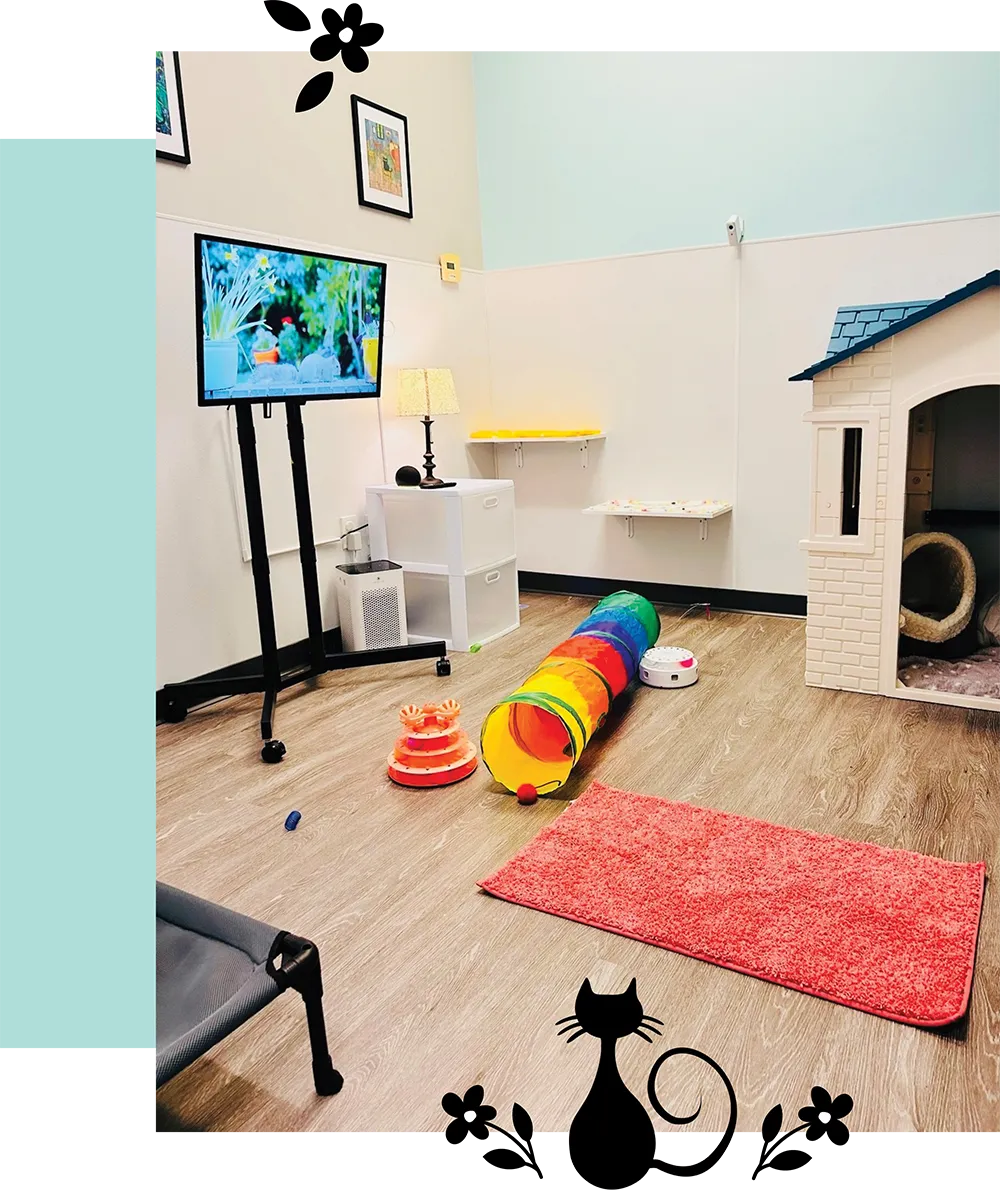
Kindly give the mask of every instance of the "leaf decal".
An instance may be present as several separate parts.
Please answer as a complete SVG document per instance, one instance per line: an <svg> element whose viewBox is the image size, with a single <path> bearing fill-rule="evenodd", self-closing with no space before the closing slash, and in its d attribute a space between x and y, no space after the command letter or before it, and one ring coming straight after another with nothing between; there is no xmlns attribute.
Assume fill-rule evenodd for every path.
<svg viewBox="0 0 1000 1190"><path fill-rule="evenodd" d="M529 1114L519 1103L514 1103L511 1110L511 1115L514 1127L518 1135L526 1142L530 1141L533 1134L533 1124Z"/></svg>
<svg viewBox="0 0 1000 1190"><path fill-rule="evenodd" d="M332 58L336 58L340 51L340 46L334 42L319 42L313 38L312 42L306 42L306 48L317 62L329 62Z"/></svg>
<svg viewBox="0 0 1000 1190"><path fill-rule="evenodd" d="M513 1170L526 1165L525 1160L518 1154L510 1150L500 1149L495 1149L484 1154L484 1160L496 1167L502 1169Z"/></svg>
<svg viewBox="0 0 1000 1190"><path fill-rule="evenodd" d="M303 112L314 108L326 99L332 88L334 80L333 71L327 71L319 74L310 79L302 88L297 98L295 108L295 112Z"/></svg>
<svg viewBox="0 0 1000 1190"><path fill-rule="evenodd" d="M764 1143L768 1144L777 1136L780 1131L783 1119L782 1107L779 1103L770 1110L765 1118L761 1128L761 1133Z"/></svg>
<svg viewBox="0 0 1000 1190"><path fill-rule="evenodd" d="M301 32L308 31L311 27L308 17L296 6L283 0L265 0L265 8L273 20L281 27L294 32Z"/></svg>
<svg viewBox="0 0 1000 1190"><path fill-rule="evenodd" d="M790 1150L776 1154L767 1167L782 1171L791 1171L801 1168L812 1159L810 1155L800 1150Z"/></svg>

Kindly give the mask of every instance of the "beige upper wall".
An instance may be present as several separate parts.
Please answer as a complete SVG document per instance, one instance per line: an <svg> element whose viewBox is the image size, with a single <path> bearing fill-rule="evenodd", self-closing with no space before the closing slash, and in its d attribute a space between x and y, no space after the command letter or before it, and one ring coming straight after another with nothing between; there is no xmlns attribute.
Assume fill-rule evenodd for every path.
<svg viewBox="0 0 1000 1190"><path fill-rule="evenodd" d="M370 70L356 77L335 63L336 83L332 95L313 112L295 114L295 97L318 65L300 50L294 53L180 53L192 165L157 162L157 535L157 684L188 679L260 653L250 566L242 555L230 420L225 410L199 408L196 403L193 235L213 224L231 229L391 260L387 274L384 400L312 402L305 414L315 533L321 542L317 554L325 628L338 623L334 567L348 559L335 539L341 516L364 514L365 485L380 483L402 463L421 463L422 429L414 419L393 417L395 370L404 365L453 367L463 412L435 425L435 448L442 473L465 476L473 462L463 442L470 428L491 423L483 275L471 270L458 286L442 283L435 264L441 252L458 252L469 270L482 268L470 59L467 54L372 54ZM295 520L283 416L256 421L278 639L284 645L306 636L299 558L293 550ZM351 92L408 116L415 211L413 221L358 205L350 101Z"/></svg>
<svg viewBox="0 0 1000 1190"><path fill-rule="evenodd" d="M296 114L295 99L304 82L322 67L303 52L233 53L181 52L181 71L192 163L188 167L157 161L157 209L162 213L326 243L363 252L433 262L443 252L459 253L466 268L482 268L482 241L476 167L475 123L471 55L466 53L376 53L367 72L354 76L334 61L334 91L316 110ZM408 120L414 216L411 220L358 205L350 97L354 93L406 116Z"/></svg>

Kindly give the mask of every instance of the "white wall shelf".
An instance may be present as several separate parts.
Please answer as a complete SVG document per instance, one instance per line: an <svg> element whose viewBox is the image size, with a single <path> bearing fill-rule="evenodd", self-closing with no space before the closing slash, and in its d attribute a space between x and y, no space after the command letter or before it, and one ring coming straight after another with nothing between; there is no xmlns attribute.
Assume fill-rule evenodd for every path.
<svg viewBox="0 0 1000 1190"><path fill-rule="evenodd" d="M523 444L528 443L548 444L553 443L574 443L579 447L582 467L586 469L588 465L588 443L605 440L608 435L602 434L588 434L586 435L551 436L540 435L535 437L527 436L518 437L500 436L467 438L467 445L489 444L495 448L500 445L509 445L514 447L516 467L523 468Z"/></svg>
<svg viewBox="0 0 1000 1190"><path fill-rule="evenodd" d="M707 540L708 521L731 513L734 507L730 502L713 500L665 501L611 500L581 510L586 514L625 517L627 537L634 538L634 518L645 518L697 519L700 523L700 539Z"/></svg>

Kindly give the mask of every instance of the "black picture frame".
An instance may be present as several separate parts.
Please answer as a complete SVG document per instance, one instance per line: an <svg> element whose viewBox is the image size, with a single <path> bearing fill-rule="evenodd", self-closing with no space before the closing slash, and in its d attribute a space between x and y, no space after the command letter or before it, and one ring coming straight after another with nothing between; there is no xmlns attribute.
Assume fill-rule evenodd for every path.
<svg viewBox="0 0 1000 1190"><path fill-rule="evenodd" d="M186 166L190 164L190 155L179 58L179 54L176 50L171 53L161 51L165 70L172 70L173 87L176 97L179 128L180 151L175 151L161 146L160 139L161 134L157 130L157 141L156 156L157 160L168 161ZM175 135L171 134L170 140L175 142Z"/></svg>
<svg viewBox="0 0 1000 1190"><path fill-rule="evenodd" d="M351 94L351 104L358 197L360 205L406 218L413 219L412 176L410 162L408 125L406 116L358 95ZM396 206L389 200L378 202L374 188L366 184L364 164L362 125L363 114L362 107L386 116L385 124L400 131L402 144L400 159L405 168L402 172L401 183L404 192Z"/></svg>
<svg viewBox="0 0 1000 1190"><path fill-rule="evenodd" d="M299 249L286 245L276 245L196 232L193 237L194 247L194 301L196 349L197 403L199 407L225 407L229 405L260 405L304 404L308 401L327 401L381 398L384 348L384 329L387 262L357 258L310 249ZM381 314L379 347L374 392L340 392L275 395L233 398L230 402L223 399L206 399L204 385L205 373L203 335L204 292L202 272L202 245L204 241L247 247L265 252L308 256L333 260L339 263L355 264L379 268L381 272L379 291L379 306Z"/></svg>

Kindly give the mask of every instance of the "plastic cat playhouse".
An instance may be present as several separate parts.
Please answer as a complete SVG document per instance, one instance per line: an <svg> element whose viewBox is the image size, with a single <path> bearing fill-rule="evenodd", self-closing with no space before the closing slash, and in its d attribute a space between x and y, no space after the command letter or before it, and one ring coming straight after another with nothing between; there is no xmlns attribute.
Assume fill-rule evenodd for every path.
<svg viewBox="0 0 1000 1190"><path fill-rule="evenodd" d="M996 269L937 300L839 308L825 358L789 379L812 381L812 408L804 417L811 425L811 502L808 539L807 684L1000 711L1000 617L997 598L1000 561L1000 273Z"/></svg>

